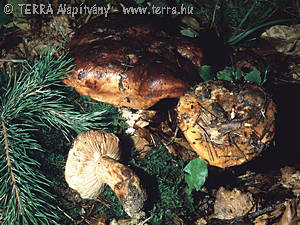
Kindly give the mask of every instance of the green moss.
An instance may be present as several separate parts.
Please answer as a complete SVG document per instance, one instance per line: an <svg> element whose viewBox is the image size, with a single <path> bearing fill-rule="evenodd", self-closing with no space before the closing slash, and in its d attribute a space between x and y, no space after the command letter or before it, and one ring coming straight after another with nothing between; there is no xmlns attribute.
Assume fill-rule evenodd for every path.
<svg viewBox="0 0 300 225"><path fill-rule="evenodd" d="M106 186L105 190L104 191L101 195L102 198L105 199L109 200L109 203L110 207L105 207L107 206L101 205L98 209L97 207L97 212L101 213L105 213L107 217L110 221L113 218L122 219L129 218L128 216L123 209L122 205L121 204L118 200L116 196L110 187Z"/></svg>
<svg viewBox="0 0 300 225"><path fill-rule="evenodd" d="M152 219L148 223L154 225L161 224L176 224L176 217L179 217L185 221L190 221L190 216L191 214L184 204L184 189L186 185L183 180L183 169L185 162L181 159L175 157L168 152L165 147L160 146L152 149L148 153L143 159L137 159L136 151L132 151L130 163L134 168L137 167L143 170L139 175L147 191L148 199L146 206L147 212Z"/></svg>

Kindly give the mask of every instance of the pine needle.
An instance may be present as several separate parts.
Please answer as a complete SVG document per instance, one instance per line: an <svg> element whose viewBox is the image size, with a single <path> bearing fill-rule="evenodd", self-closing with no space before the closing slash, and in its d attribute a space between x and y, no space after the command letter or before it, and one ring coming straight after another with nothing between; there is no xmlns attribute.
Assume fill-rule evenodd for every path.
<svg viewBox="0 0 300 225"><path fill-rule="evenodd" d="M73 135L87 129L99 129L108 128L111 124L114 118L110 117L112 113L104 107L96 112L90 113L77 110L74 104L70 104L68 99L65 86L61 81L64 74L69 73L72 67L70 64L72 60L67 58L67 55L63 55L58 58L51 54L51 49L47 49L41 54L40 59L32 62L26 61L21 73L6 75L5 79L0 75L1 84L0 89L0 207L3 221L0 221L1 225L48 225L57 224L59 211L53 202L56 196L49 192L51 182L41 171L40 163L32 158L36 153L44 151L38 141L34 139L33 133L39 132L40 128L55 128L59 130L67 140L73 139Z"/></svg>

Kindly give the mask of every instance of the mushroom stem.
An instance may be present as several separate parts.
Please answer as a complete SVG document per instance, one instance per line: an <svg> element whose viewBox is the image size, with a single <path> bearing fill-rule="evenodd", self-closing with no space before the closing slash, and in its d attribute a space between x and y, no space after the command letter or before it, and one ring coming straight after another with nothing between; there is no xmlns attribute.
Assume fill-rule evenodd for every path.
<svg viewBox="0 0 300 225"><path fill-rule="evenodd" d="M141 218L145 216L145 213L141 209L143 208L143 204L146 199L146 195L145 191L141 188L140 180L136 175L130 168L107 156L99 158L97 169L97 179L107 184L114 192L118 198L122 205L126 213L131 217L137 218Z"/></svg>

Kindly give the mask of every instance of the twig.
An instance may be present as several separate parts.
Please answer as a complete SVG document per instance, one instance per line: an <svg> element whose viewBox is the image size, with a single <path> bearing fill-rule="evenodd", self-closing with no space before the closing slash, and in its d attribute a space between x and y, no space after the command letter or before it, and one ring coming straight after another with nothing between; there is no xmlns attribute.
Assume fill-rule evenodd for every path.
<svg viewBox="0 0 300 225"><path fill-rule="evenodd" d="M15 59L0 59L0 62L5 62L20 63L25 63L26 61L27 60Z"/></svg>
<svg viewBox="0 0 300 225"><path fill-rule="evenodd" d="M212 21L210 25L210 28L212 28L214 23L215 19L216 12L219 1L217 1L215 5L214 11L213 12Z"/></svg>
<svg viewBox="0 0 300 225"><path fill-rule="evenodd" d="M91 104L98 104L98 102L85 101L84 102L84 103Z"/></svg>
<svg viewBox="0 0 300 225"><path fill-rule="evenodd" d="M262 215L273 211L277 209L283 208L285 207L284 203L280 203L275 205L264 207L266 208L261 208L256 211L256 212L246 215L246 217L249 221L253 221L255 217L256 218ZM227 221L230 223L238 223L243 221L243 218L239 217L237 217L235 218Z"/></svg>
<svg viewBox="0 0 300 225"><path fill-rule="evenodd" d="M90 209L83 217L80 221L74 222L75 225L78 225L87 220L87 219L91 214L94 208L95 204L93 204Z"/></svg>
<svg viewBox="0 0 300 225"><path fill-rule="evenodd" d="M17 183L14 172L13 171L12 164L10 156L10 150L8 142L8 137L7 128L5 124L3 116L2 117L2 127L3 131L4 147L6 155L7 164L7 168L8 168L14 192L15 192L17 201L18 202L18 206L20 215L22 215L21 200L20 201L19 191L17 185Z"/></svg>
<svg viewBox="0 0 300 225"><path fill-rule="evenodd" d="M80 103L75 99L74 98L74 102L80 107L82 111L86 113L86 112Z"/></svg>
<svg viewBox="0 0 300 225"><path fill-rule="evenodd" d="M95 201L100 203L104 205L105 207L110 208L111 206L103 200L98 198L96 199L95 200Z"/></svg>
<svg viewBox="0 0 300 225"><path fill-rule="evenodd" d="M73 222L75 222L75 220L69 215L59 207L57 207L58 209L59 210L68 218Z"/></svg>
<svg viewBox="0 0 300 225"><path fill-rule="evenodd" d="M278 80L286 83L289 83L300 84L300 81L296 80L290 80L280 79Z"/></svg>
<svg viewBox="0 0 300 225"><path fill-rule="evenodd" d="M230 140L237 149L245 159L247 162L248 160L245 154L240 148L235 141L235 139L231 134L230 132L228 135L228 136Z"/></svg>
<svg viewBox="0 0 300 225"><path fill-rule="evenodd" d="M176 127L176 129L173 136L170 141L164 144L165 148L166 147L173 143L176 139L176 137L178 133L179 127Z"/></svg>
<svg viewBox="0 0 300 225"><path fill-rule="evenodd" d="M151 215L149 218L145 219L145 220L140 222L138 225L143 225L153 217Z"/></svg>
<svg viewBox="0 0 300 225"><path fill-rule="evenodd" d="M261 209L259 209L255 212L248 215L247 217L251 220L253 218L255 218L263 214L274 211L275 210L280 208L284 208L285 207L284 203L279 203L281 204L277 204L273 206L269 206Z"/></svg>
<svg viewBox="0 0 300 225"><path fill-rule="evenodd" d="M59 113L54 111L55 110L46 110L51 113L59 116L64 119L68 121L69 123L74 124L74 121L73 121L69 119L65 116Z"/></svg>

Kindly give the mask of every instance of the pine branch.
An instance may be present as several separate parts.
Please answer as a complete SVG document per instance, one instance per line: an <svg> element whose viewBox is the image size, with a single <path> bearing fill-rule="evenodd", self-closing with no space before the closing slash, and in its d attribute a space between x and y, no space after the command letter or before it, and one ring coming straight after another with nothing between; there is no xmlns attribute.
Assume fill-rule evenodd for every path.
<svg viewBox="0 0 300 225"><path fill-rule="evenodd" d="M45 190L45 186L49 186L50 182L46 179L44 175L39 172L39 163L33 160L27 153L29 148L41 150L39 145L28 134L31 129L27 129L22 126L22 124L14 124L6 128L5 121L2 116L2 119L3 138L5 154L1 159L1 176L0 180L1 184L0 189L0 204L5 213L3 223L4 224L57 224L54 222L49 222L58 218L52 211L56 208L47 200L55 197L50 194L50 193Z"/></svg>
<svg viewBox="0 0 300 225"><path fill-rule="evenodd" d="M33 159L32 155L43 150L37 140L33 139L32 133L36 132L43 127L54 128L59 129L68 140L72 138L72 134L91 128L98 129L110 127L114 116L105 108L93 113L83 113L75 110L74 105L68 103L67 93L65 91L65 86L61 81L63 75L69 72L71 68L70 64L71 60L66 58L66 54L56 59L51 53L51 50L46 50L36 62L26 62L23 69L20 74L12 74L8 79L7 84L4 88L0 89L0 122L1 126L0 131L0 210L4 218L1 225L23 224L27 224L39 225L56 224L57 216L57 211L55 206L51 203L55 197L48 191L51 183L41 171L40 167L40 163Z"/></svg>
<svg viewBox="0 0 300 225"><path fill-rule="evenodd" d="M10 152L11 152L9 148L8 142L8 138L7 129L3 118L0 119L2 119L2 123L1 123L3 131L4 147L6 158L7 163L7 167L12 185L14 193L16 197L17 201L18 205L17 203L19 209L19 213L22 214L21 206L21 202L19 194L19 190L18 189L16 180L15 175L12 169L12 165L10 156Z"/></svg>

